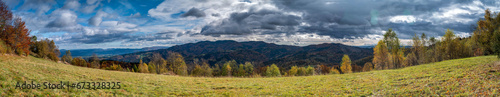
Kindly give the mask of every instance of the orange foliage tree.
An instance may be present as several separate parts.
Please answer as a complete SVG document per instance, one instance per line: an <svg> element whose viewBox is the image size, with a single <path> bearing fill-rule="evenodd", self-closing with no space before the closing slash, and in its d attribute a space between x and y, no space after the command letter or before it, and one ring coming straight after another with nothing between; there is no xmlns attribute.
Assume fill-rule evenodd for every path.
<svg viewBox="0 0 500 97"><path fill-rule="evenodd" d="M29 34L30 31L26 28L25 23L26 22L23 22L21 18L17 18L13 19L12 17L12 13L5 4L4 2L0 2L0 38L13 50L20 55L29 55L30 50L29 52L30 39Z"/></svg>

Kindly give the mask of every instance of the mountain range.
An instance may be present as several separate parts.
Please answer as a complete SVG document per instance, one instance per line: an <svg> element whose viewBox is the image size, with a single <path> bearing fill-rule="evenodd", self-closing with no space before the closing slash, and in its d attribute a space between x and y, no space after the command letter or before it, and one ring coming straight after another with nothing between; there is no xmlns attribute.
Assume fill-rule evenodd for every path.
<svg viewBox="0 0 500 97"><path fill-rule="evenodd" d="M222 40L220 41L204 41L173 46L169 48L165 49L152 50L114 56L107 59L110 60L128 62L137 62L141 59L145 62L150 62L152 54L156 53L160 54L163 58L167 58L170 52L177 52L184 56L185 60L189 67L192 67L192 63L196 60L204 60L213 66L215 64L222 64L227 61L234 60L239 63L251 62L258 67L274 64L278 65L280 67L287 68L293 66L323 65L331 66L339 65L344 54L348 54L352 61L372 56L374 51L370 48L363 48L334 43L326 43L314 45L304 46L279 45L272 43L267 43L260 41L238 42L230 40ZM362 62L357 62L360 66L365 64Z"/></svg>
<svg viewBox="0 0 500 97"><path fill-rule="evenodd" d="M87 58L89 57L93 55L91 54L95 54L100 57L108 57L118 55L133 53L137 52L146 51L156 50L161 49L165 49L169 47L158 46L154 46L156 47L148 47L135 49L131 48L119 48L101 49L74 49L70 50L72 57L80 57ZM61 57L65 54L67 50L65 49L61 49L60 51L61 53L59 57Z"/></svg>

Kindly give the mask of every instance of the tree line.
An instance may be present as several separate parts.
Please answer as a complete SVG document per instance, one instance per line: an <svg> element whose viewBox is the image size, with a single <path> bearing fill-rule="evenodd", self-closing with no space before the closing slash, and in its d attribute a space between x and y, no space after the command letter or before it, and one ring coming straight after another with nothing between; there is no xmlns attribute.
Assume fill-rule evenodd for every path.
<svg viewBox="0 0 500 97"><path fill-rule="evenodd" d="M472 36L468 37L460 37L455 35L453 31L449 29L445 31L445 35L440 38L440 39L433 37L428 38L425 34L419 36L415 34L412 39L410 51L406 53L406 49L401 46L395 32L390 29L384 34L384 39L379 41L374 50L373 68L378 70L399 68L441 61L475 56L490 55L497 55L500 59L500 14L496 13L492 14L490 10L486 9L485 12L484 18L478 21ZM365 64L371 64L370 62ZM368 70L371 67L367 67Z"/></svg>

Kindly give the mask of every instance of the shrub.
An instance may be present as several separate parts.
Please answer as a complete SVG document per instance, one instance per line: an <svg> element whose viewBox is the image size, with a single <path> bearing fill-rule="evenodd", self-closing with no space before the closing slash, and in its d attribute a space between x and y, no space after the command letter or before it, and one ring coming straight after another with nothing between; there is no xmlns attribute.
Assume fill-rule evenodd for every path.
<svg viewBox="0 0 500 97"><path fill-rule="evenodd" d="M340 74L340 71L338 69L332 68L330 70L330 74Z"/></svg>

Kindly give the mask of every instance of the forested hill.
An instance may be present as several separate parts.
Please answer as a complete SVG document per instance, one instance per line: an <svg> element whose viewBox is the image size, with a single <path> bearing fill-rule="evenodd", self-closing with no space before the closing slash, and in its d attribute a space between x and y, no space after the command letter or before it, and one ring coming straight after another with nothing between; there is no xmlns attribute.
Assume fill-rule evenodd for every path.
<svg viewBox="0 0 500 97"><path fill-rule="evenodd" d="M126 54L138 52L144 51L148 51L160 49L165 49L169 47L156 46L158 47L149 47L133 49L131 48L119 48L101 49L76 49L70 50L71 52L72 57L81 57L85 58L90 57L94 54L95 54L100 57L112 56ZM59 57L61 57L69 50L63 49L62 49L61 48Z"/></svg>
<svg viewBox="0 0 500 97"><path fill-rule="evenodd" d="M226 61L233 60L237 61L238 63L249 62L254 62L254 64L258 66L269 65L274 63L281 67L297 66L318 65L322 64L325 65L336 65L340 63L343 54L348 54L352 60L356 60L370 56L372 56L373 50L368 48L362 48L333 43L327 43L302 47L285 45L280 45L258 41L242 42L238 42L230 40L225 40L223 41L203 41L196 43L190 43L171 47L167 49L163 49L120 55L109 58L108 60L112 60L128 62L138 62L141 57L144 62L149 62L153 53L159 53L163 58L167 58L170 52L177 52L183 55L188 65L196 59L199 60L204 60L213 65L217 63L222 63ZM364 64L356 64L360 66Z"/></svg>

